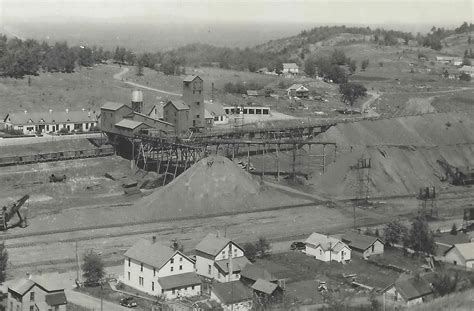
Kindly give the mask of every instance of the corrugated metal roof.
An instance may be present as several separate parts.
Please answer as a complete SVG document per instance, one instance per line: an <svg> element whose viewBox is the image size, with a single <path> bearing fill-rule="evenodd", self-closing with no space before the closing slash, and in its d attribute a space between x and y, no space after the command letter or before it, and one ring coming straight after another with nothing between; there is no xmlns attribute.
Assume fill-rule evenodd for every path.
<svg viewBox="0 0 474 311"><path fill-rule="evenodd" d="M219 283L215 283L212 287L212 292L219 298L222 303L226 305L231 304L242 302L250 300L253 298L253 294L251 290L244 285L239 281L230 281L232 282Z"/></svg>
<svg viewBox="0 0 474 311"><path fill-rule="evenodd" d="M115 126L125 128L132 129L132 130L145 123L141 122L140 122L128 119L122 119L122 120L115 124Z"/></svg>
<svg viewBox="0 0 474 311"><path fill-rule="evenodd" d="M215 256L225 248L231 241L231 240L222 237L218 237L215 235L211 233L209 233L206 237L197 244L196 249L196 250L210 255Z"/></svg>
<svg viewBox="0 0 474 311"><path fill-rule="evenodd" d="M113 110L113 111L117 110L122 107L127 105L122 103L110 102L106 102L105 104L101 106L101 109L108 110Z"/></svg>
<svg viewBox="0 0 474 311"><path fill-rule="evenodd" d="M188 272L190 273L185 273L174 275L159 278L158 281L162 288L166 290L168 290L176 288L188 287L194 285L198 285L202 283L201 279L197 276L197 274L193 272Z"/></svg>
<svg viewBox="0 0 474 311"><path fill-rule="evenodd" d="M154 242L144 239L139 239L124 255L125 257L133 259L151 266L156 268L160 268L173 257L176 252L172 250L170 246L163 245L157 242L153 243Z"/></svg>
<svg viewBox="0 0 474 311"><path fill-rule="evenodd" d="M253 289L264 293L270 295L278 288L278 285L267 281L262 279L258 279L251 287Z"/></svg>

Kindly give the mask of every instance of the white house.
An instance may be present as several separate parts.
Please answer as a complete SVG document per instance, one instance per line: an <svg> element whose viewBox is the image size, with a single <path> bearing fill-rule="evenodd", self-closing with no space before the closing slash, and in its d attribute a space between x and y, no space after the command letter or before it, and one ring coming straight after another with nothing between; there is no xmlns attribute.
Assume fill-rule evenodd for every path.
<svg viewBox="0 0 474 311"><path fill-rule="evenodd" d="M227 124L229 123L229 119L222 105L218 103L212 102L205 102L205 113L208 114L211 119L212 124L210 125L218 125Z"/></svg>
<svg viewBox="0 0 474 311"><path fill-rule="evenodd" d="M433 296L433 290L430 284L424 277L419 275L411 276L402 275L401 277L392 284L387 287L383 291L384 296L388 300L393 301L404 304L409 307L418 304L431 300Z"/></svg>
<svg viewBox="0 0 474 311"><path fill-rule="evenodd" d="M166 299L172 299L180 297L187 297L201 295L201 280L195 272L194 265L194 261L179 251L175 251L169 246L164 245L157 242L155 237L151 240L141 239L134 244L124 255L124 274L122 280L124 284L151 295L157 296L161 296Z"/></svg>
<svg viewBox="0 0 474 311"><path fill-rule="evenodd" d="M351 249L344 243L338 239L317 233L313 233L306 239L305 244L306 244L305 253L310 256L314 256L315 259L327 262L334 261L340 262L350 260L351 258Z"/></svg>
<svg viewBox="0 0 474 311"><path fill-rule="evenodd" d="M252 308L253 294L252 290L244 285L239 281L233 281L225 283L216 283L212 285L210 299L219 303L224 311L230 310L235 311L250 311Z"/></svg>
<svg viewBox="0 0 474 311"><path fill-rule="evenodd" d="M241 271L246 265L250 263L248 259L244 256L244 252L242 248L227 238L219 237L210 233L196 246L196 261L195 265L197 274L220 282L227 282L237 280L239 280Z"/></svg>
<svg viewBox="0 0 474 311"><path fill-rule="evenodd" d="M8 296L6 310L19 311L44 311L49 310L62 311L66 311L67 304L67 300L64 289L56 285L29 277L19 281L16 283L8 287Z"/></svg>
<svg viewBox="0 0 474 311"><path fill-rule="evenodd" d="M364 258L366 258L372 255L381 254L384 252L384 247L385 243L380 238L366 235L354 231L350 231L345 233L342 237L342 242L346 243L353 251L358 252L362 254Z"/></svg>
<svg viewBox="0 0 474 311"><path fill-rule="evenodd" d="M283 63L283 68L282 73L286 75L290 74L293 75L297 75L299 72L299 68L297 64L295 63Z"/></svg>
<svg viewBox="0 0 474 311"><path fill-rule="evenodd" d="M64 111L57 111L49 110L49 112L29 112L26 110L20 113L10 113L3 119L3 125L6 130L15 130L22 131L24 135L39 133L44 133L57 132L65 128L68 132L79 131L88 131L95 128L98 123L98 116L93 112L83 110L81 111L70 111L67 109Z"/></svg>
<svg viewBox="0 0 474 311"><path fill-rule="evenodd" d="M459 265L470 269L474 269L474 242L469 243L455 244L445 252L445 261L451 263L455 265Z"/></svg>
<svg viewBox="0 0 474 311"><path fill-rule="evenodd" d="M308 98L309 94L309 89L308 89L304 86L301 84L292 84L287 90L287 96L289 97Z"/></svg>
<svg viewBox="0 0 474 311"><path fill-rule="evenodd" d="M474 78L474 66L471 66L466 65L462 66L459 70L462 74L463 73L467 74L471 76L471 78Z"/></svg>

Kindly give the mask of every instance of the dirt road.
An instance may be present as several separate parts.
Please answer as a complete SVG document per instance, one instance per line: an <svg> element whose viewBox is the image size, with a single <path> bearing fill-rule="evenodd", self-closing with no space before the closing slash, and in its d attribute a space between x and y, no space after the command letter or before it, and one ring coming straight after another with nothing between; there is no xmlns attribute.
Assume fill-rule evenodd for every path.
<svg viewBox="0 0 474 311"><path fill-rule="evenodd" d="M119 80L126 84L139 88L141 88L152 91L157 92L168 95L175 96L181 96L182 94L175 93L150 87L126 80L126 77L124 80L123 75L124 75L129 72L129 68L125 67L126 68L123 68L121 72L118 73L113 76L114 79Z"/></svg>

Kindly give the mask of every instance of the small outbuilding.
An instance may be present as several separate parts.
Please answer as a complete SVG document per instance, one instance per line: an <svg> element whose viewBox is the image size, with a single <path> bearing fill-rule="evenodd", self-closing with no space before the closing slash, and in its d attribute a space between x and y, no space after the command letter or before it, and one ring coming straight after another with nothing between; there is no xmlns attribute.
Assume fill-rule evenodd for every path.
<svg viewBox="0 0 474 311"><path fill-rule="evenodd" d="M381 254L384 252L384 245L385 245L384 241L377 237L361 234L355 231L350 231L345 233L342 237L342 242L346 243L351 249L351 250L362 254L364 258L366 258L372 255Z"/></svg>
<svg viewBox="0 0 474 311"><path fill-rule="evenodd" d="M340 262L347 261L351 259L351 249L344 243L341 240L321 234L317 233L312 233L305 241L306 246L305 251L306 254L315 257L315 259L327 262L334 261Z"/></svg>

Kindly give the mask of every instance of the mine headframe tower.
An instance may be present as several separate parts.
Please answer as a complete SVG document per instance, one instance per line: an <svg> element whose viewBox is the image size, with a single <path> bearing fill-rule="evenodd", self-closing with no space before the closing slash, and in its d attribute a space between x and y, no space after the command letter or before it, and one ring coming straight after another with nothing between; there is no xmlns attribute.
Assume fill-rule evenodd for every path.
<svg viewBox="0 0 474 311"><path fill-rule="evenodd" d="M436 188L433 186L429 187L421 187L417 196L419 203L418 214L421 216L426 216L428 215L434 217L438 217L437 198Z"/></svg>

